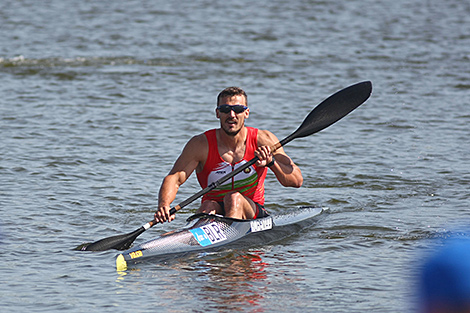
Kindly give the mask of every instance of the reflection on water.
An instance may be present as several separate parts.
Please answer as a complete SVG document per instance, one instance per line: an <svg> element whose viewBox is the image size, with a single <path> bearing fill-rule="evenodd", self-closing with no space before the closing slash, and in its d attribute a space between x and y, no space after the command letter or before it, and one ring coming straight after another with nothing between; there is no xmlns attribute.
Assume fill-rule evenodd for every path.
<svg viewBox="0 0 470 313"><path fill-rule="evenodd" d="M239 251L232 251L224 254L212 254L208 255L187 269L196 271L198 275L193 278L198 281L199 287L197 294L204 302L211 303L210 307L220 310L232 309L243 310L244 307L255 307L259 306L259 301L264 298L258 287L254 285L258 282L267 279L266 270L267 265L261 258L262 253L256 251L247 253L243 253ZM265 311L258 307L253 312L262 312Z"/></svg>
<svg viewBox="0 0 470 313"><path fill-rule="evenodd" d="M300 301L301 295L313 292L310 285L305 283L304 270L310 266L304 260L292 261L292 257L299 254L292 251L280 254L274 253L267 250L256 250L238 249L199 253L170 259L155 259L123 272L118 272L115 282L118 287L117 293L120 297L141 292L145 289L146 294L152 294L161 310L171 312L187 312L187 308L191 308L190 312L230 312L234 311L249 312L272 312L274 307L276 312L310 312L313 307L311 301ZM273 293L279 303L273 303ZM145 309L140 304L139 309Z"/></svg>
<svg viewBox="0 0 470 313"><path fill-rule="evenodd" d="M141 290L144 281L152 281L155 295L159 301L160 308L170 302L174 311L176 302L183 307L186 302L198 307L198 309L193 308L197 313L200 305L202 310L210 309L218 311L235 311L264 312L265 310L262 303L266 289L268 276L267 271L269 264L261 259L264 253L260 251L232 250L214 252L208 252L169 259L158 259L124 271L117 272L116 282L119 287L118 295L130 294L134 290Z"/></svg>

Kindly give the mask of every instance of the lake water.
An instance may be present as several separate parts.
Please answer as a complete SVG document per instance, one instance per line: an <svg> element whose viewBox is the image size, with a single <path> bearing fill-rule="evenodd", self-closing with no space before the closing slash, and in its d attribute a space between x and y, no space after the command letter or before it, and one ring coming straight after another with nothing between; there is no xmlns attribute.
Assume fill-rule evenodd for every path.
<svg viewBox="0 0 470 313"><path fill-rule="evenodd" d="M414 281L417 265L434 244L430 239L447 237L455 225L469 221L470 48L470 3L462 0L393 1L286 1L114 1L4 0L0 5L0 253L1 307L6 312L414 312L416 307ZM267 210L277 215L307 204L330 208L313 226L277 243L198 255L143 266L124 272L115 272L115 251L88 253L71 250L78 244L132 231L153 218L160 183L189 137L219 125L214 113L217 92L232 84L247 90L251 112L247 125L273 131L280 139L290 134L316 105L336 91L365 79L373 82L372 98L343 120L313 136L291 142L285 148L304 173L304 186L299 189L282 188L270 173L266 181ZM174 223L156 226L139 237L136 242L148 240L164 232L182 227L197 207L196 203L180 211ZM178 193L177 203L200 190L193 176Z"/></svg>

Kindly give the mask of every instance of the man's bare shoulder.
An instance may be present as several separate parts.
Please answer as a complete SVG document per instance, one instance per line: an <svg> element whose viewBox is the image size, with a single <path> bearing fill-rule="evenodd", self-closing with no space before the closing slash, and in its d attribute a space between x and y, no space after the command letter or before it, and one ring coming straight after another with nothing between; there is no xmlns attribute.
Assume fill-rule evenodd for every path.
<svg viewBox="0 0 470 313"><path fill-rule="evenodd" d="M191 138L188 143L190 142L192 143L203 144L207 144L207 139L204 133L203 133L196 135Z"/></svg>
<svg viewBox="0 0 470 313"><path fill-rule="evenodd" d="M263 130L259 129L258 132L258 146L263 146L267 145L271 146L275 144L279 141L275 135L271 132L267 130Z"/></svg>
<svg viewBox="0 0 470 313"><path fill-rule="evenodd" d="M204 133L193 136L189 141L188 141L185 147L184 152L190 154L194 157L198 159L204 158L207 153L208 147L208 142L206 137Z"/></svg>

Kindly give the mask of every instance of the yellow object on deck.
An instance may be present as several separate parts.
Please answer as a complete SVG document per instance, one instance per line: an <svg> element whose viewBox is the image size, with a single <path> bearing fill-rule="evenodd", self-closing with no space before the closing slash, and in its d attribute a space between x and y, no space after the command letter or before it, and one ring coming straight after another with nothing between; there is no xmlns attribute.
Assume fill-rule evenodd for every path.
<svg viewBox="0 0 470 313"><path fill-rule="evenodd" d="M125 271L127 268L127 263L122 254L120 254L116 259L116 267L117 271Z"/></svg>

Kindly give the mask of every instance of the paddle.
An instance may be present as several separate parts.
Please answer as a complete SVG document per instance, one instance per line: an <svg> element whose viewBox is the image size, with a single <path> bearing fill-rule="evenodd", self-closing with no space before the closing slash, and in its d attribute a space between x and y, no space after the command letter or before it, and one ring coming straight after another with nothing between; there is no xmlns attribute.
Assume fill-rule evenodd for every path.
<svg viewBox="0 0 470 313"><path fill-rule="evenodd" d="M312 110L295 132L271 147L272 153L294 139L305 137L320 131L338 121L355 109L369 98L372 90L372 85L370 81L366 81L348 87L337 92L325 100ZM79 246L74 250L89 251L102 251L112 249L122 250L128 249L136 238L146 230L158 223L154 219L131 233L109 237L100 240L93 243L86 243ZM259 157L254 157L253 159L238 168L182 202L174 207L170 211L170 215L172 215L198 198L202 196L257 162Z"/></svg>

